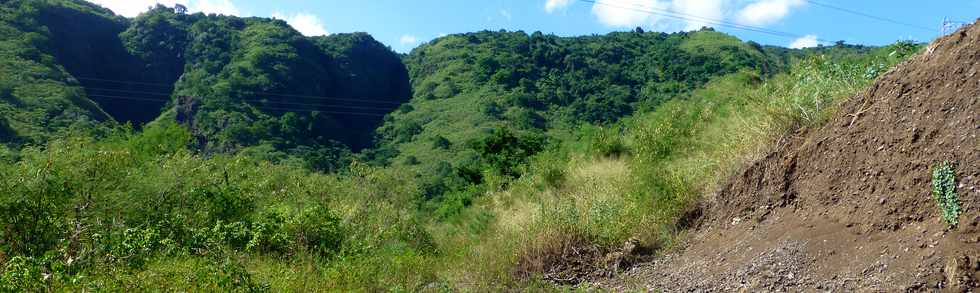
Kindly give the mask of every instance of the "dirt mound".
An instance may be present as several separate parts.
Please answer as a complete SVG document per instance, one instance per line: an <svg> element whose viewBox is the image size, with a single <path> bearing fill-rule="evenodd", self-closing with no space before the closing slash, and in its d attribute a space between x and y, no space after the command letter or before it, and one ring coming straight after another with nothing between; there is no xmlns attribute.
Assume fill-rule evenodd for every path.
<svg viewBox="0 0 980 293"><path fill-rule="evenodd" d="M777 291L785 289L919 291L944 290L963 291L980 287L980 128L980 26L975 23L937 41L923 53L883 75L871 88L845 103L831 122L823 127L798 133L786 139L774 152L748 168L708 202L704 225L690 237L687 249L631 271L619 280L609 280L605 286L616 289L631 288L699 291L726 290ZM963 212L956 228L948 228L931 193L931 169L945 160L956 164L957 192Z"/></svg>

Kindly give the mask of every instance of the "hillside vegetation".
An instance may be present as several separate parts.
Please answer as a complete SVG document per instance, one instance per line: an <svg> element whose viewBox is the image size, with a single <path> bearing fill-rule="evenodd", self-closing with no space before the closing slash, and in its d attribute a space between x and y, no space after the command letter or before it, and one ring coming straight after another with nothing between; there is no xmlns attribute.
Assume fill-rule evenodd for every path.
<svg viewBox="0 0 980 293"><path fill-rule="evenodd" d="M636 112L648 111L704 85L711 79L741 71L753 72L760 77L768 77L784 65L758 47L744 43L732 37L709 29L697 32L671 34L635 32L616 33L600 36L565 38L538 33L508 32L483 32L446 36L416 49L405 58L416 98L392 114L378 131L380 142L372 157L380 163L404 166L417 174L424 189L422 203L444 217L452 214L486 191L484 182L506 180L520 177L522 172L518 167L527 162L527 158L559 140L577 135L580 127L591 125L609 125Z"/></svg>
<svg viewBox="0 0 980 293"><path fill-rule="evenodd" d="M0 3L1 54L0 107L0 291L154 291L444 291L555 290L610 273L669 248L699 212L707 195L786 132L822 124L841 102L919 48L908 42L880 48L841 45L802 51L764 47L708 29L684 33L627 32L572 38L517 32L483 32L446 36L399 57L364 33L305 38L280 20L179 13L162 6L129 20L82 1L11 1ZM394 103L378 117L352 118L320 102L325 97ZM99 50L72 49L72 36L60 15L76 15L100 23L85 39L103 38ZM124 111L122 98L154 100L155 104ZM116 69L94 69L84 65L102 59L120 60ZM329 104L361 108L363 102Z"/></svg>
<svg viewBox="0 0 980 293"><path fill-rule="evenodd" d="M222 153L246 150L274 161L294 161L316 170L334 170L349 163L350 151L372 146L373 131L386 113L411 97L407 73L398 56L366 34L359 33L310 38L302 36L281 20L179 13L172 8L159 6L133 19L122 18L85 1L58 0L54 1L7 1L1 5L3 21L4 80L0 87L4 115L22 144L43 144L53 134L77 124L79 129L94 129L99 122L130 123L136 128L155 120L174 120L183 114L193 136L195 148L205 153ZM187 110L179 115L177 108Z"/></svg>

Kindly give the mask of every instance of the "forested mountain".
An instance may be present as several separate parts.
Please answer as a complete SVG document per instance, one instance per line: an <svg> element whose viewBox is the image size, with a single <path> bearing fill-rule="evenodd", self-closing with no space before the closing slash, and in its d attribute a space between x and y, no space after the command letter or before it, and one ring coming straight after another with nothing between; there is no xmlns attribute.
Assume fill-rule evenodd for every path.
<svg viewBox="0 0 980 293"><path fill-rule="evenodd" d="M125 19L84 1L9 1L2 4L4 33L5 73L9 72L2 88L7 114L19 135L30 141L43 142L45 136L70 124L101 121L130 122L137 126L162 118L175 119L180 97L193 97L183 100L189 111L192 132L200 149L206 152L228 152L246 149L275 160L298 156L314 169L335 169L338 155L370 146L381 117L411 96L406 70L395 53L364 33L309 38L301 35L281 20L180 13L173 8L159 6L133 19ZM46 74L34 74L42 69L50 72Z"/></svg>

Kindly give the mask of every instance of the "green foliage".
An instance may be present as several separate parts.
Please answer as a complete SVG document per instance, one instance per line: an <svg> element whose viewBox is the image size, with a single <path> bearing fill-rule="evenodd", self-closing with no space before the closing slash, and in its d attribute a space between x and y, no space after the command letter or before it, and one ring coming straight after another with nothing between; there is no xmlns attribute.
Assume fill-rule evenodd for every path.
<svg viewBox="0 0 980 293"><path fill-rule="evenodd" d="M956 181L954 167L950 162L945 161L940 164L933 167L932 178L932 193L942 214L943 220L952 227L958 225L958 217L962 211L960 205L959 198L956 192Z"/></svg>
<svg viewBox="0 0 980 293"><path fill-rule="evenodd" d="M71 81L64 67L59 63L60 51L50 50L60 44L59 29L69 25L61 21L61 26L47 21L75 10L86 11L94 19L109 26L116 21L107 17L106 12L86 2L62 1L7 1L0 4L0 117L4 120L0 126L0 140L4 143L41 143L57 132L72 128L81 128L94 130L99 122L111 119L77 87L77 82ZM89 40L76 45L93 42ZM70 26L79 26L73 22Z"/></svg>
<svg viewBox="0 0 980 293"><path fill-rule="evenodd" d="M387 104L349 102L319 98L392 102L400 102L408 98L407 73L395 54L366 34L340 35L327 37L305 38L282 21L193 16L187 32L192 39L186 50L189 71L183 74L194 78L185 78L176 84L176 94L203 97L203 108L193 116L196 122L194 134L207 142L205 150L223 152L267 143L281 151L297 153L317 170L336 170L338 165L344 165L345 150L337 141L356 151L369 146L374 138L372 132L381 121L381 117L334 114L329 112L368 112L385 114L362 107L384 108ZM333 149L329 153L321 152L321 148ZM294 111L290 109L313 110L309 111Z"/></svg>
<svg viewBox="0 0 980 293"><path fill-rule="evenodd" d="M87 129L98 132L111 128L114 121L134 123L136 129L151 121L173 120L175 104L170 98L185 96L197 97L189 116L194 123L188 126L195 147L206 153L228 153L262 145L271 146L279 153L271 156L319 171L335 171L345 168L352 158L351 149L360 150L371 145L385 107L393 104L369 104L379 110L359 108L370 105L358 101L396 103L404 101L411 96L407 72L398 55L365 33L344 34L312 38L303 37L283 21L200 14L187 14L159 5L133 19L114 16L111 12L86 2L71 0L33 1L17 0L0 3L0 33L2 37L0 71L0 113L9 123L0 126L0 142L43 144L56 134L74 129ZM351 116L334 112L372 112L378 116Z"/></svg>
<svg viewBox="0 0 980 293"><path fill-rule="evenodd" d="M470 165L475 155L492 171L518 178L519 170L536 151L531 151L497 155L483 147L447 148L430 140L442 138L455 142L471 142L485 140L486 133L505 127L515 136L542 136L542 142L555 133L574 133L580 127L592 124L609 125L638 111L649 111L668 101L700 87L713 78L742 70L757 72L761 75L777 72L776 57L745 44L732 36L707 31L669 34L659 33L613 33L601 36L561 37L536 33L486 31L443 37L416 49L404 59L414 90L414 99L403 110L392 113L378 131L380 154L396 158L374 157L376 161L406 162L406 157L414 157L410 168L425 182L435 182L441 179L424 177L442 175L437 171L444 162L455 168ZM620 134L596 136L596 151L608 156L618 156L626 153ZM465 188L443 188L444 192Z"/></svg>
<svg viewBox="0 0 980 293"><path fill-rule="evenodd" d="M493 171L503 175L518 177L521 175L520 167L526 163L528 159L536 153L544 149L546 141L544 137L536 135L527 135L520 137L507 128L496 128L488 136L474 143L473 147L481 157L489 166Z"/></svg>
<svg viewBox="0 0 980 293"><path fill-rule="evenodd" d="M5 142L10 142L15 140L17 136L15 131L10 127L8 122L7 122L6 118L0 118L0 141Z"/></svg>
<svg viewBox="0 0 980 293"><path fill-rule="evenodd" d="M596 156L607 157L620 157L629 153L629 148L624 140L623 136L619 133L622 128L616 129L618 128L603 129L601 128L592 133L589 146L589 152Z"/></svg>
<svg viewBox="0 0 980 293"><path fill-rule="evenodd" d="M432 143L432 147L438 149L449 149L452 145L450 141L449 140L442 136L437 135L437 136L433 138Z"/></svg>
<svg viewBox="0 0 980 293"><path fill-rule="evenodd" d="M458 251L458 257L447 260L450 264L478 259L479 266L459 270L449 269L450 278L466 285L459 285L460 290L488 291L499 290L501 284L533 282L547 272L562 269L550 265L560 263L563 251L594 248L612 250L620 248L625 241L637 241L642 248L670 248L679 232L688 227L690 216L696 212L703 195L716 190L741 167L755 159L772 142L790 130L821 125L841 101L864 89L873 77L866 74L868 68L886 67L901 61L888 56L890 48L883 48L867 58L843 60L815 56L794 65L789 72L765 79L756 72L745 71L714 79L702 88L659 105L652 111L624 119L619 125L603 127L589 126L569 133L551 132L558 144L534 155L530 171L501 190L490 189L487 198L474 200L469 211L487 211L496 216L480 236L450 237L448 251ZM515 279L514 270L522 270L528 279ZM608 155L618 153L618 149L628 150L628 156Z"/></svg>
<svg viewBox="0 0 980 293"><path fill-rule="evenodd" d="M131 136L128 147L138 153L154 156L169 154L173 154L186 149L191 141L191 134L187 129L171 121L162 121L162 122L149 125L138 135Z"/></svg>
<svg viewBox="0 0 980 293"><path fill-rule="evenodd" d="M245 156L216 155L206 159L189 153L178 140L189 137L184 127L171 123L152 124L139 133L124 129L98 141L80 135L54 140L43 147L23 149L18 162L0 162L0 250L3 277L18 291L34 288L61 288L102 284L110 291L132 285L129 275L156 269L156 262L173 258L204 258L248 253L254 256L269 256L271 264L303 257L314 258L317 266L331 267L339 260L338 273L369 268L345 267L353 259L370 258L377 253L372 247L390 246L385 253L390 256L406 255L405 261L423 262L434 249L432 239L414 218L414 213L407 204L417 190L414 184L396 172L359 167L353 176L311 174L303 169L257 161ZM256 279L251 267L203 267L200 283L226 286L261 288L266 281ZM323 279L325 286L341 289L343 284ZM39 283L36 272L50 274L48 281ZM406 272L378 270L378 274L402 274ZM159 284L161 289L181 285ZM410 288L421 285L403 283ZM365 263L361 265L383 265L379 263Z"/></svg>
<svg viewBox="0 0 980 293"><path fill-rule="evenodd" d="M21 256L16 256L5 262L0 271L0 291L5 292L41 292L45 287L45 280L41 265L40 267L33 258Z"/></svg>

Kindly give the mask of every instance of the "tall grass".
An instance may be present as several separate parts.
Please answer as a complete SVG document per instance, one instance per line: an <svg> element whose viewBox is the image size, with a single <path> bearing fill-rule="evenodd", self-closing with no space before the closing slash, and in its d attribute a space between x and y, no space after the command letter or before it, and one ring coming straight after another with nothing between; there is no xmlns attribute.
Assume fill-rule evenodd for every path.
<svg viewBox="0 0 980 293"><path fill-rule="evenodd" d="M442 277L462 290L491 290L512 286L535 286L549 272L560 270L569 250L592 248L597 256L616 251L631 239L652 250L669 248L685 227L686 221L721 183L770 149L775 141L796 128L821 126L836 110L839 104L865 88L881 73L907 56L888 55L890 47L869 58L858 60L832 60L822 57L813 57L794 65L791 71L765 80L752 73L744 72L717 79L686 97L671 100L654 111L623 120L621 127L590 128L577 138L564 141L560 151L545 152L537 156L531 166L531 174L511 184L507 189L493 193L473 207L496 216L483 234L449 238L444 247L447 252ZM474 264L466 267L452 266L462 262Z"/></svg>
<svg viewBox="0 0 980 293"><path fill-rule="evenodd" d="M0 161L0 291L32 291L50 288L72 291L115 291L168 289L194 291L311 291L384 290L394 288L417 290L436 279L430 264L436 253L432 236L425 230L407 199L415 197L418 187L397 168L380 169L361 165L351 166L351 175L323 175L292 167L267 163L240 156L222 155L204 158L183 148L189 136L183 128L169 123L149 127L140 133L125 130L99 141L83 136L69 136L40 147L22 149L17 162Z"/></svg>

